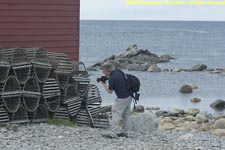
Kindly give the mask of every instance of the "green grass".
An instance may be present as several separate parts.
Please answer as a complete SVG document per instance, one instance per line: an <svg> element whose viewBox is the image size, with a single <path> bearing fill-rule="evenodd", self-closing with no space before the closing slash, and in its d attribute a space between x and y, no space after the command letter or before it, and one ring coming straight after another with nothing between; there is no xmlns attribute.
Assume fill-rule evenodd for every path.
<svg viewBox="0 0 225 150"><path fill-rule="evenodd" d="M75 123L72 122L72 121L60 119L50 118L48 118L47 121L47 123L51 125L62 126L75 127Z"/></svg>

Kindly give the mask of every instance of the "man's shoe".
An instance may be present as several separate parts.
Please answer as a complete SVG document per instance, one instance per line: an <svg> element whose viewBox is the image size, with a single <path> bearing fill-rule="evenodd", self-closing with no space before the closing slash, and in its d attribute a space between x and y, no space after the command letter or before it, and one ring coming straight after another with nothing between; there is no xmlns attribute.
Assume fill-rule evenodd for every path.
<svg viewBox="0 0 225 150"><path fill-rule="evenodd" d="M117 134L112 133L108 132L110 133L104 134L101 136L107 138L112 139L117 139L118 138Z"/></svg>
<svg viewBox="0 0 225 150"><path fill-rule="evenodd" d="M128 134L126 133L120 133L116 135L119 137L124 137L128 138Z"/></svg>

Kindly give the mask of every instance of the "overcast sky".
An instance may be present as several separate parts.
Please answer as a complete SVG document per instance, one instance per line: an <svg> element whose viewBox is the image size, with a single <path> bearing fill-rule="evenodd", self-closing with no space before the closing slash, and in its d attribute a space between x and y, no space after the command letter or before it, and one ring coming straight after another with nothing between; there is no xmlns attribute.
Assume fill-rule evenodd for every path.
<svg viewBox="0 0 225 150"><path fill-rule="evenodd" d="M126 5L126 0L81 0L81 19L84 20L189 20L212 21L210 20L217 21L225 21L225 5L216 6L210 5L203 5L199 6L195 5Z"/></svg>

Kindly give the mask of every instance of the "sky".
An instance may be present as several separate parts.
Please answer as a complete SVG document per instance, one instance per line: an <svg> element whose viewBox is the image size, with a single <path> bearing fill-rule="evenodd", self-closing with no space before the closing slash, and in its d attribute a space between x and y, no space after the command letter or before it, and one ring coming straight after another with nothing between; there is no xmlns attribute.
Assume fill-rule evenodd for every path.
<svg viewBox="0 0 225 150"><path fill-rule="evenodd" d="M126 5L126 0L81 0L81 20L183 20L204 21L225 21L225 5Z"/></svg>

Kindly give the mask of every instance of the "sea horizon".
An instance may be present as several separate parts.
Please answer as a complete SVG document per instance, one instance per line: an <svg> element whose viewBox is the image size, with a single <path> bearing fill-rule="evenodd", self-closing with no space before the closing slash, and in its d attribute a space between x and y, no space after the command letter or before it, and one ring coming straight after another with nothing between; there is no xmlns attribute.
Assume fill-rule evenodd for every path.
<svg viewBox="0 0 225 150"><path fill-rule="evenodd" d="M116 20L112 19L80 19L80 21L135 21L139 22L138 21L142 22L143 21L143 22L146 21L156 21L165 22L169 21L174 22L225 22L225 20L144 20L145 19L141 20L137 20L125 19L120 19Z"/></svg>

